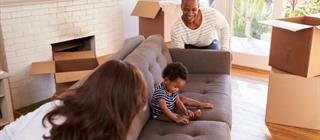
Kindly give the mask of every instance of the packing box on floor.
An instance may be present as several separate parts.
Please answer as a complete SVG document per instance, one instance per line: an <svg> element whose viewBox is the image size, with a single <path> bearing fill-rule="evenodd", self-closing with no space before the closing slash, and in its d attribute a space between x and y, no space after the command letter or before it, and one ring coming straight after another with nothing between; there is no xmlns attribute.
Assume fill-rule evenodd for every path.
<svg viewBox="0 0 320 140"><path fill-rule="evenodd" d="M291 74L272 68L269 79L269 86L267 104L266 118L266 122L286 125L305 128L320 130L320 76L311 78L307 78Z"/></svg>
<svg viewBox="0 0 320 140"><path fill-rule="evenodd" d="M158 1L138 1L131 15L134 16L138 16L139 18L139 34L140 34L147 38L149 36L155 34L160 34L164 37L164 41L167 42L171 41L170 34L170 30L172 26L177 20L177 19L181 17L182 13L180 9L180 5L172 5L174 6L173 11L169 12L164 12L162 11Z"/></svg>
<svg viewBox="0 0 320 140"><path fill-rule="evenodd" d="M96 58L94 52L90 51L79 51L75 52L58 52L54 54L53 59L55 60L51 61L37 62L32 63L31 75L32 74L54 74L56 83L64 83L71 82L79 80L88 73L99 65L104 63L110 56L111 55L108 55Z"/></svg>
<svg viewBox="0 0 320 140"><path fill-rule="evenodd" d="M272 20L264 22L263 23L273 26L270 52L269 61L269 65L278 69L294 74L300 75L306 77L312 77L320 75L320 17L311 17L306 16L302 17L286 18L284 19Z"/></svg>

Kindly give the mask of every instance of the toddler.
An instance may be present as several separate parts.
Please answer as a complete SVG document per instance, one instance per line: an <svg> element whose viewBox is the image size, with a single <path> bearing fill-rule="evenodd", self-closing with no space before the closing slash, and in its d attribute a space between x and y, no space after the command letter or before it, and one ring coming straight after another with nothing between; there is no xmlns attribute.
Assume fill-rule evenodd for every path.
<svg viewBox="0 0 320 140"><path fill-rule="evenodd" d="M185 66L181 63L171 63L167 65L162 74L163 82L159 84L156 88L152 97L151 104L152 114L153 118L164 121L173 121L177 123L184 124L188 124L190 120L194 120L198 118L202 115L201 109L212 109L213 105L209 103L201 102L187 97L179 96L178 92L186 83L188 72ZM185 105L200 108L194 111L188 110ZM177 109L178 109L185 114L181 115L176 113Z"/></svg>

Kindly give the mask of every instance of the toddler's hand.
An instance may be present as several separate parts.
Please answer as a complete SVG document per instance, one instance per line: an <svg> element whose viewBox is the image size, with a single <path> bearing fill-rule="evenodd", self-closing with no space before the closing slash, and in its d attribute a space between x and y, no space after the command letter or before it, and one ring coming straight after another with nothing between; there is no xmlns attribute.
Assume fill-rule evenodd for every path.
<svg viewBox="0 0 320 140"><path fill-rule="evenodd" d="M192 110L187 110L186 115L192 118L193 116L194 118L194 112L190 111Z"/></svg>
<svg viewBox="0 0 320 140"><path fill-rule="evenodd" d="M184 124L185 125L189 123L189 120L181 116L179 116L175 122L177 123Z"/></svg>

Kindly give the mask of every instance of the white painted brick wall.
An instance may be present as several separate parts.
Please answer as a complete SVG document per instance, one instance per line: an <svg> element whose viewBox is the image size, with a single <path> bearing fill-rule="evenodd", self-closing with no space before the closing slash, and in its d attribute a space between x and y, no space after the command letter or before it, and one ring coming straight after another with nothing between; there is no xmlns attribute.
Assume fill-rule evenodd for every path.
<svg viewBox="0 0 320 140"><path fill-rule="evenodd" d="M32 62L52 60L51 44L54 43L95 35L95 47L97 56L113 53L121 48L123 39L122 10L121 0L65 0L63 1L57 1L26 4L4 5L0 6L0 26L2 33L5 56L6 56L8 70L11 75L10 82L14 106L16 109L47 98L53 95L55 91L55 87L54 80L52 75L30 75L31 66Z"/></svg>

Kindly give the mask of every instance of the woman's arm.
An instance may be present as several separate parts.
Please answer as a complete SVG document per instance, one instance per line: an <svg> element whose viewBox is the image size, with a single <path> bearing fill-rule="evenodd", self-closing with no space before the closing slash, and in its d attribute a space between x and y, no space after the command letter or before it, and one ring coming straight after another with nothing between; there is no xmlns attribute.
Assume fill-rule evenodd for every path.
<svg viewBox="0 0 320 140"><path fill-rule="evenodd" d="M31 130L35 133L29 135L34 135L33 137L37 138L38 137L42 137L47 128L43 127L42 124L42 119L47 112L53 109L56 105L61 104L57 101L53 101L45 104L40 107L32 112L29 113L24 116L22 116L13 122L5 126L0 132L0 140L12 140L16 138L18 134L19 135L23 135L28 129L33 129Z"/></svg>

